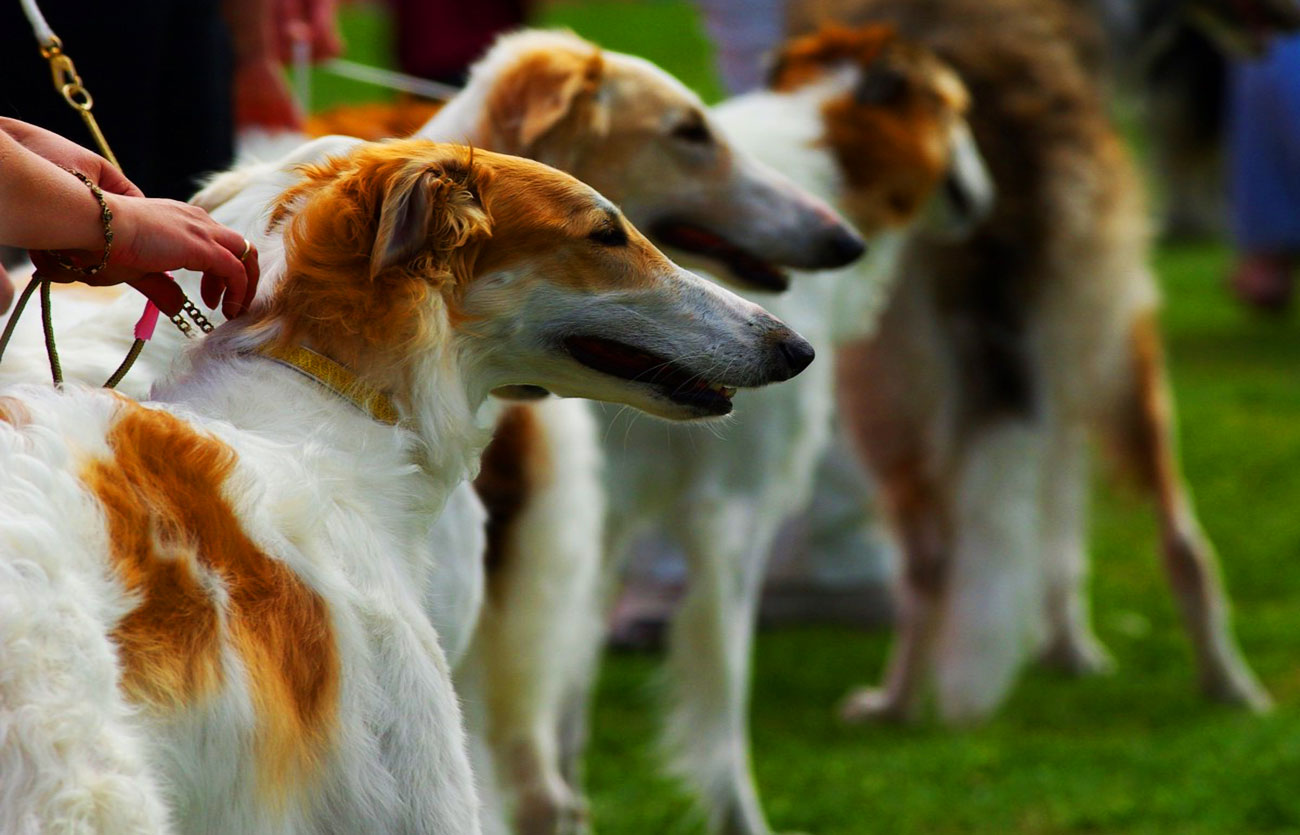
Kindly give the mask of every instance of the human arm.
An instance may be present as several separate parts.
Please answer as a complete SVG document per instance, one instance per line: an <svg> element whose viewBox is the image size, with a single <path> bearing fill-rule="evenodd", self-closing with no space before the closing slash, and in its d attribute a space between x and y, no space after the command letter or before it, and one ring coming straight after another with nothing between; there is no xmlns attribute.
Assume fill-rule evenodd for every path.
<svg viewBox="0 0 1300 835"><path fill-rule="evenodd" d="M281 39L277 23L280 0L224 0L222 10L232 36L234 59L233 89L235 122L238 127L256 126L266 128L296 130L301 129L304 119L298 104L294 101L283 73L279 44Z"/></svg>
<svg viewBox="0 0 1300 835"><path fill-rule="evenodd" d="M228 319L242 312L253 298L259 273L255 251L241 262L245 241L239 234L220 225L202 210L176 201L147 198L105 160L48 132L10 120L0 121L0 243L28 249L41 275L57 281L83 281L96 285L126 282L153 300L169 316L179 310L184 294L163 272L183 268L203 272L202 296L211 308L220 302ZM107 267L93 276L60 267L49 249L75 253L79 264L96 264L106 245L99 203L80 180L57 166L71 162L100 186L113 216L114 240ZM51 155L51 159L24 146L28 142Z"/></svg>

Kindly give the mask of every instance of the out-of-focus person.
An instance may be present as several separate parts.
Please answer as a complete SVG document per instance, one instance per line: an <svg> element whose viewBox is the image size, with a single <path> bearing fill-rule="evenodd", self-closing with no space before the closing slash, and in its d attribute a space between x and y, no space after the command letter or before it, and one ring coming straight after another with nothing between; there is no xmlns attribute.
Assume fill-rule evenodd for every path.
<svg viewBox="0 0 1300 835"><path fill-rule="evenodd" d="M463 85L469 65L485 52L498 35L523 25L528 20L531 3L526 0L390 0L394 15L399 68L406 73L454 85Z"/></svg>
<svg viewBox="0 0 1300 835"><path fill-rule="evenodd" d="M1231 69L1229 112L1229 165L1232 230L1239 256L1230 278L1231 287L1241 300L1259 309L1276 310L1287 308L1292 298L1296 271L1300 264L1300 34L1276 38L1261 57L1236 61Z"/></svg>
<svg viewBox="0 0 1300 835"><path fill-rule="evenodd" d="M705 27L715 47L715 64L727 92L733 96L763 86L767 60L784 38L786 7L785 0L696 0L702 13Z"/></svg>

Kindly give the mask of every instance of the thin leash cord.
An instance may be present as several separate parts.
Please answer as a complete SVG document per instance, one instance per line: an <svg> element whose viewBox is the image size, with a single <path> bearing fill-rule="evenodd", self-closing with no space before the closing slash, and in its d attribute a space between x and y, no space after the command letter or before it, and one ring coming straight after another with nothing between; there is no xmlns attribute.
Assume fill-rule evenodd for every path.
<svg viewBox="0 0 1300 835"><path fill-rule="evenodd" d="M92 112L93 99L82 83L70 58L63 52L62 43L47 22L35 0L20 0L20 4L38 42L42 56L49 62L54 85L70 107L77 111L94 139L102 155L115 167L121 170L121 166L101 130ZM37 282L41 284L43 325L46 347L51 367L51 373L56 385L62 383L62 372L55 344L52 316L50 308L50 280L33 278L15 306L0 342L0 358L2 358L16 324ZM115 388L129 371L143 349L146 340L137 335L125 358L104 384L105 388ZM187 328L180 328L187 336L191 335ZM193 308L186 298L186 309ZM179 329L182 325L173 318Z"/></svg>
<svg viewBox="0 0 1300 835"><path fill-rule="evenodd" d="M63 382L62 370L54 338L51 304L51 281L42 279L40 286L41 294L41 309L46 351L49 362L53 384L60 387Z"/></svg>
<svg viewBox="0 0 1300 835"><path fill-rule="evenodd" d="M23 311L30 298L36 289L43 282L39 278L33 277L15 302L9 320L0 337L0 361L1 361Z"/></svg>
<svg viewBox="0 0 1300 835"><path fill-rule="evenodd" d="M123 361L104 384L104 388L115 389L133 365L147 342L143 339L136 338Z"/></svg>

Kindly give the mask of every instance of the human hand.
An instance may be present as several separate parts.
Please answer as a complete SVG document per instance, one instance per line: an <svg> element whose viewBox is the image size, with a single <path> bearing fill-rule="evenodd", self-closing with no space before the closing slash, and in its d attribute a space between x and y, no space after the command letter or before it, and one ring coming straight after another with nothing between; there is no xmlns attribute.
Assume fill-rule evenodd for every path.
<svg viewBox="0 0 1300 835"><path fill-rule="evenodd" d="M282 70L273 59L265 58L254 58L237 64L234 75L235 124L238 128L259 127L274 129L299 130L303 127L304 117L290 91Z"/></svg>
<svg viewBox="0 0 1300 835"><path fill-rule="evenodd" d="M142 197L141 191L115 166L103 157L59 135L31 124L8 118L0 118L0 128L28 150L55 164L80 171L107 193Z"/></svg>
<svg viewBox="0 0 1300 835"><path fill-rule="evenodd" d="M14 294L12 281L2 263L0 263L0 314L7 312L12 301Z"/></svg>
<svg viewBox="0 0 1300 835"><path fill-rule="evenodd" d="M203 209L173 200L123 196L107 197L113 215L114 240L107 267L90 277L77 270L63 269L50 252L33 251L29 253L40 277L61 282L79 281L96 286L127 283L145 295L169 316L179 312L184 302L184 292L163 272L182 268L202 273L201 293L204 303L214 310L220 302L224 316L230 320L246 311L255 294L260 272L257 251L251 248L241 262L247 241L242 236L216 222ZM80 253L79 263L97 263L96 253Z"/></svg>
<svg viewBox="0 0 1300 835"><path fill-rule="evenodd" d="M295 59L294 46L296 42L307 42L310 46L310 57L315 62L321 62L338 56L342 51L343 45L337 24L335 0L274 0L273 21L277 53L282 63L290 63Z"/></svg>

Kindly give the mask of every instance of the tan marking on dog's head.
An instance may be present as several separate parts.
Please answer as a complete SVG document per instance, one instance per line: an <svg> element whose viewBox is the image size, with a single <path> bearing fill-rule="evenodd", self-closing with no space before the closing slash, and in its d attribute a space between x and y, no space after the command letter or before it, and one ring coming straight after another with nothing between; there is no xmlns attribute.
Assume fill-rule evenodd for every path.
<svg viewBox="0 0 1300 835"><path fill-rule="evenodd" d="M271 216L272 225L286 222L286 277L262 317L280 319L285 341L306 337L313 346L345 364L358 364L359 355L404 357L440 330L443 315L455 326L463 318L459 302L477 276L522 265L534 279L582 289L639 287L674 268L609 202L576 179L536 162L474 149L419 140L398 140L361 146L352 154L301 168L305 179L282 194Z"/></svg>
<svg viewBox="0 0 1300 835"><path fill-rule="evenodd" d="M599 48L573 37L571 48L552 48L535 50L522 54L516 62L504 70L489 94L484 111L482 136L486 137L485 145L521 155L536 157L536 144L565 120L582 121L583 116L593 117L597 107L594 96L602 81L605 65Z"/></svg>
<svg viewBox="0 0 1300 835"><path fill-rule="evenodd" d="M223 643L241 657L259 724L257 750L264 785L272 795L282 796L317 769L334 726L339 682L339 661L327 609L322 599L281 562L266 556L248 536L222 490L236 463L234 452L221 441L199 434L175 416L126 402L108 436L113 457L89 461L81 477L99 500L107 521L112 568L138 605L116 625L111 637L119 648L123 690L131 700L162 712L173 712L212 697L231 673L222 666Z"/></svg>
<svg viewBox="0 0 1300 835"><path fill-rule="evenodd" d="M969 106L969 95L959 78L929 50L901 38L888 26L873 25L854 29L831 25L814 34L793 40L782 50L771 76L772 88L788 92L815 82L848 66L859 72L852 90L827 102L822 110L826 126L825 138L848 182L851 213L856 224L865 232L905 224L917 215L943 178L949 162L952 123L964 115Z"/></svg>
<svg viewBox="0 0 1300 835"><path fill-rule="evenodd" d="M370 102L339 105L308 116L303 132L311 138L335 135L355 137L370 141L375 141L412 134L431 119L443 108L444 104L406 95L393 102Z"/></svg>

